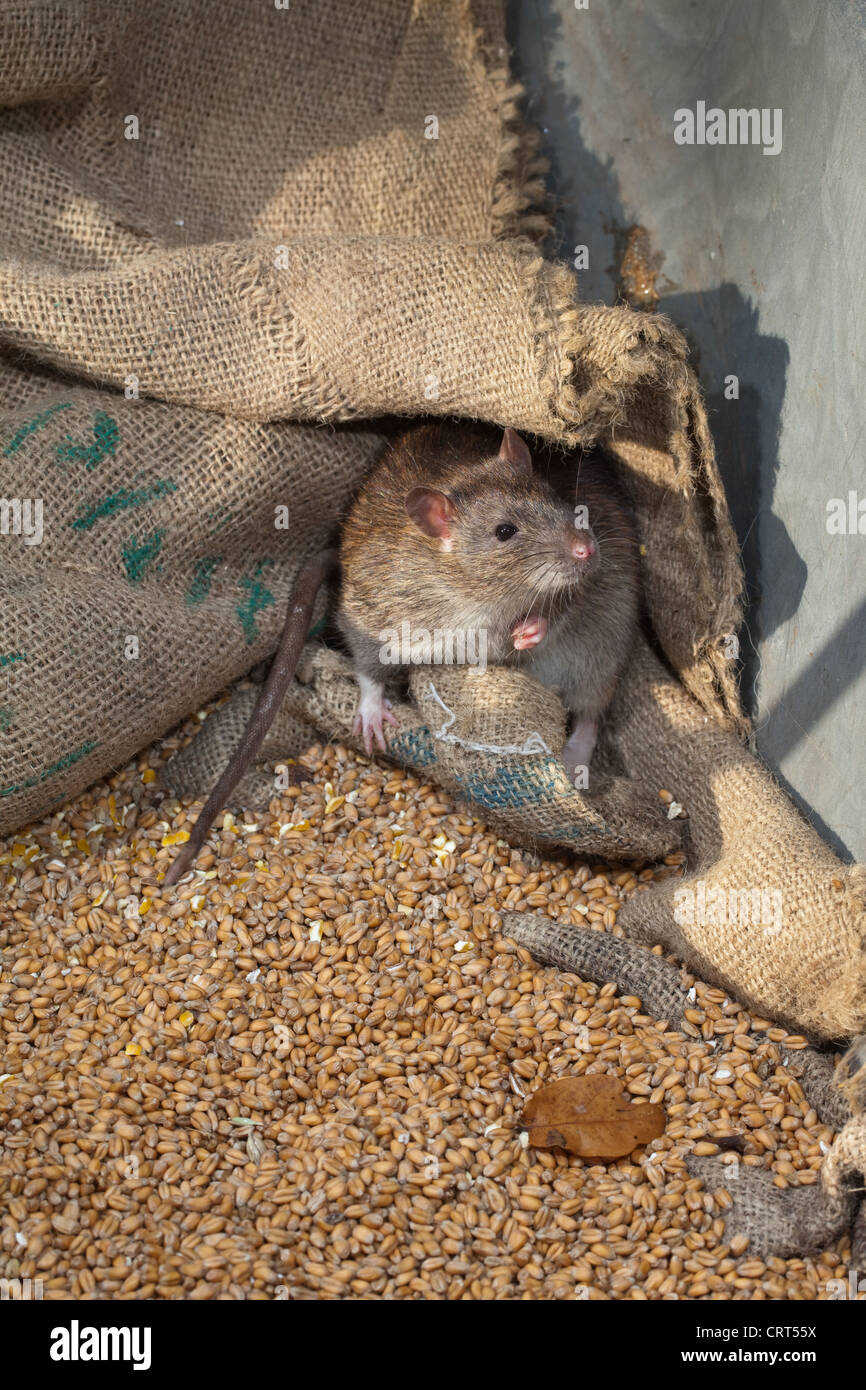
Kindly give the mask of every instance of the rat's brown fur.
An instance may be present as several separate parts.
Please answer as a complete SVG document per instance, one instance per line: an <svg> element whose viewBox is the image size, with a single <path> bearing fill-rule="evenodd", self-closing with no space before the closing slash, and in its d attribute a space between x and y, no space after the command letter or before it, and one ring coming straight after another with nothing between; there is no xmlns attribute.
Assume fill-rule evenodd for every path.
<svg viewBox="0 0 866 1390"><path fill-rule="evenodd" d="M341 549L343 580L338 621L352 651L358 672L380 683L394 674L379 658L385 635L407 621L411 630L485 630L489 662L516 664L556 691L575 718L597 719L609 702L633 641L639 610L639 568L637 539L627 506L600 461L572 455L527 474L497 455L502 431L461 423L417 426L396 442L368 477L344 525ZM406 512L405 498L418 486L444 493L456 506L450 552L439 538L424 534ZM590 564L575 567L567 551L575 535L574 503L585 504L598 552ZM514 652L510 630L530 614L549 618L548 636L534 649ZM518 526L518 535L502 543L493 534L501 522Z"/></svg>
<svg viewBox="0 0 866 1390"><path fill-rule="evenodd" d="M564 755L570 767L590 759L596 721L610 699L632 643L639 604L637 541L627 507L609 477L594 463L565 459L531 473L498 454L499 430L463 424L424 425L405 434L370 474L345 524L341 550L343 580L338 621L352 649L359 678L382 685L390 672L378 658L384 632L408 621L411 629L485 630L493 663L514 662L559 693L577 723ZM281 645L240 744L200 814L189 841L165 874L165 887L176 882L192 863L214 818L254 756L291 681L306 633L316 591L336 562L334 551L317 554L300 570L290 600ZM450 549L421 530L405 509L407 496L417 487L444 492L455 506ZM576 531L574 503L586 505L597 553L577 565L569 555ZM548 618L550 627L539 646L515 652L511 632L519 620L533 617ZM495 528L503 522L518 526L518 535L505 542L495 541Z"/></svg>

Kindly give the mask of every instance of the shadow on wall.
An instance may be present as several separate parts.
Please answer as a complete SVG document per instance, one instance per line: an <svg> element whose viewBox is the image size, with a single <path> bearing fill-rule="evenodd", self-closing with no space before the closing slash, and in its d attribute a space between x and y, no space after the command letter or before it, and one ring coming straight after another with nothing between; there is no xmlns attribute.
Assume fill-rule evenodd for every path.
<svg viewBox="0 0 866 1390"><path fill-rule="evenodd" d="M772 503L779 467L778 445L790 355L786 341L759 332L759 311L733 282L686 294L660 274L657 283L660 309L685 333L705 395L719 463L744 564L747 612L740 640L743 702L754 717L758 711L759 648L798 611L806 585L808 568ZM546 253L573 265L577 246L588 248L588 268L577 270L581 299L612 304L617 301L616 234L651 211L624 205L613 159L601 160L586 147L581 134L580 101L552 76L543 54L562 22L554 10L533 0L538 22L531 27L513 3L509 8L509 34L514 68L527 87L526 115L542 132L543 149L550 163L548 179L552 228ZM860 611L826 643L773 709L760 713L759 732L784 705L787 743L774 745L774 763L795 745L859 675L861 665L850 660L852 625L865 620ZM810 805L774 768L778 780L823 838L844 858L851 860L850 851ZM738 398L727 399L725 382L734 363L750 376L737 382ZM762 559L773 558L762 589ZM827 680L828 667L842 679ZM541 87L536 77L547 74Z"/></svg>

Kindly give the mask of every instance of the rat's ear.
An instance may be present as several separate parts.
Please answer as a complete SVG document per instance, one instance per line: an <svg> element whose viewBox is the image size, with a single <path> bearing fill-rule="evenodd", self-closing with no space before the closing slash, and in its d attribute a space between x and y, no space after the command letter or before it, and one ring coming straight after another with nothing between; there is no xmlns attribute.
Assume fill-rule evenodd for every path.
<svg viewBox="0 0 866 1390"><path fill-rule="evenodd" d="M508 461L520 471L526 473L532 473L532 460L530 451L525 442L515 430L509 427L504 430L498 457Z"/></svg>
<svg viewBox="0 0 866 1390"><path fill-rule="evenodd" d="M420 530L431 537L447 540L450 536L450 524L456 515L456 508L450 498L438 491L422 487L416 487L409 492L405 500L406 513Z"/></svg>

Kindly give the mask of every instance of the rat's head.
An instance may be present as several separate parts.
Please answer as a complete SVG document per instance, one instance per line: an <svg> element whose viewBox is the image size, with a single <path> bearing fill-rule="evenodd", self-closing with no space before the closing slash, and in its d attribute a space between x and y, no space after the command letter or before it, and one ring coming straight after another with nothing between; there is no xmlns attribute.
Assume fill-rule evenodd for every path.
<svg viewBox="0 0 866 1390"><path fill-rule="evenodd" d="M468 589L483 586L509 613L550 610L558 599L567 597L598 564L598 546L591 529L576 527L574 513L545 480L533 472L530 450L515 430L505 429L498 452L486 454L468 468L458 484L446 492L427 487L414 487L405 498L406 514L420 531L438 543L439 551L450 556L449 569L460 571Z"/></svg>

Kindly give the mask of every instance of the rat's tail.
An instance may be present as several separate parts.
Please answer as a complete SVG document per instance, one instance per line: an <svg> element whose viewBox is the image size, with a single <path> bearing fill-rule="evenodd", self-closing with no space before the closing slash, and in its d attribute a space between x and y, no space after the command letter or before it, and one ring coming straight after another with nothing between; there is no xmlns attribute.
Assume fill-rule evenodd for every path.
<svg viewBox="0 0 866 1390"><path fill-rule="evenodd" d="M196 822L190 837L165 874L162 887L172 886L189 869L202 846L212 824L257 753L293 678L307 634L316 595L321 585L338 567L338 552L333 548L318 553L303 565L297 575L289 600L286 619L279 646L244 733L225 770L207 800Z"/></svg>

